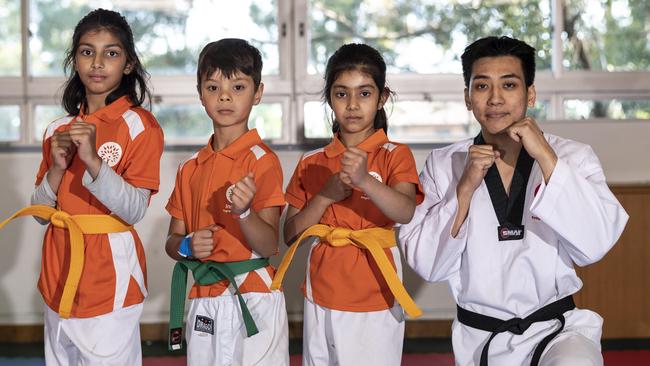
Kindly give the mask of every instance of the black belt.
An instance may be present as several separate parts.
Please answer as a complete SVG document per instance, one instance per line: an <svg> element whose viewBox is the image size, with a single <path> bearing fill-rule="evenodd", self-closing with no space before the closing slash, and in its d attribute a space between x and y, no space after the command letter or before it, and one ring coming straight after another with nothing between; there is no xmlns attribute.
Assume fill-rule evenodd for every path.
<svg viewBox="0 0 650 366"><path fill-rule="evenodd" d="M521 335L534 323L556 319L560 321L561 326L551 334L545 337L536 347L531 362L531 366L537 366L542 353L550 341L564 329L565 322L564 313L575 308L575 304L571 295L544 306L527 317L522 319L517 317L507 320L503 320L479 314L462 308L457 305L457 318L459 322L467 326L493 333L483 348L480 360L480 366L488 366L488 352L490 343L497 334L505 332Z"/></svg>

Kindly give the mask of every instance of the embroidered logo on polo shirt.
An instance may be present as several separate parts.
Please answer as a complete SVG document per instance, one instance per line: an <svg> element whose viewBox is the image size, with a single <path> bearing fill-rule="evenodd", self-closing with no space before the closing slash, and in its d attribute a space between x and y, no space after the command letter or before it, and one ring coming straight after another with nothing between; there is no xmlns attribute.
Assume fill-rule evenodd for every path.
<svg viewBox="0 0 650 366"><path fill-rule="evenodd" d="M114 142L106 142L100 146L97 152L98 156L103 160L106 161L109 166L112 167L118 164L122 156L122 148L118 143Z"/></svg>
<svg viewBox="0 0 650 366"><path fill-rule="evenodd" d="M195 321L194 330L200 332L208 333L214 335L214 320L205 316L197 315Z"/></svg>
<svg viewBox="0 0 650 366"><path fill-rule="evenodd" d="M235 186L234 184L230 186L229 186L227 190L226 191L226 198L229 203L232 203L232 199L233 191Z"/></svg>

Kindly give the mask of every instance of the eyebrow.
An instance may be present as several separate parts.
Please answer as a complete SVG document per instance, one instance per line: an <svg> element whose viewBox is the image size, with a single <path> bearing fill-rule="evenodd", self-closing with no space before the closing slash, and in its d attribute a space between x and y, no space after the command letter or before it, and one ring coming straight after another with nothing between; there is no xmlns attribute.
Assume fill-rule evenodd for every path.
<svg viewBox="0 0 650 366"><path fill-rule="evenodd" d="M102 48L109 48L114 47L123 48L121 44L109 44L107 45L106 45ZM91 44L87 43L81 43L80 42L79 47L83 46L87 46L93 48L95 48L95 46Z"/></svg>
<svg viewBox="0 0 650 366"><path fill-rule="evenodd" d="M335 84L331 87L334 88L342 88L347 89L360 88L358 89L365 88L376 88L376 86L372 84L365 84L357 86L348 86L340 84Z"/></svg>
<svg viewBox="0 0 650 366"><path fill-rule="evenodd" d="M500 76L499 79L511 79L513 78L521 80L523 79L518 75L516 74L506 74ZM486 75L482 75L480 74L475 76L471 79L475 80L490 79L490 77Z"/></svg>

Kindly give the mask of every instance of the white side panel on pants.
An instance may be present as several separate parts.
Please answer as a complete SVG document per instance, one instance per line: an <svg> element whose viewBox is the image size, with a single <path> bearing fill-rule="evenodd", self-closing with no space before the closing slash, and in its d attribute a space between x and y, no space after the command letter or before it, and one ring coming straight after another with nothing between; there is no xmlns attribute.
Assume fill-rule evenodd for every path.
<svg viewBox="0 0 650 366"><path fill-rule="evenodd" d="M46 306L44 311L45 329L45 361L48 366L93 366L97 365L108 366L142 365L139 322L143 308L143 304L136 304L126 308L122 308L107 314L90 318L72 318L66 319L60 318L58 314Z"/></svg>

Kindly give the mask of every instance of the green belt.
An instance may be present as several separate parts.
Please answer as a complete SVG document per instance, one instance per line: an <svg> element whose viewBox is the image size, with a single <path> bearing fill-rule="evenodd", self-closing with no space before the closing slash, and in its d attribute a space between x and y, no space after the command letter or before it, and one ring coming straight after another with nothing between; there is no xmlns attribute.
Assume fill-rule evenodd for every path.
<svg viewBox="0 0 650 366"><path fill-rule="evenodd" d="M228 280L233 286L239 301L242 314L248 337L257 334L258 330L247 306L240 292L234 276L250 272L268 266L269 264L268 258L254 259L236 262L223 262L221 263L212 261L204 262L193 260L181 260L176 263L173 272L171 286L170 318L168 347L170 351L182 349L182 330L184 322L184 311L186 294L187 276L188 268L192 271L196 283L203 286L210 285L223 280Z"/></svg>

